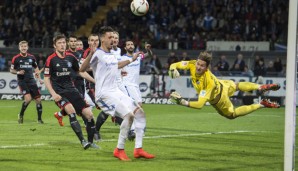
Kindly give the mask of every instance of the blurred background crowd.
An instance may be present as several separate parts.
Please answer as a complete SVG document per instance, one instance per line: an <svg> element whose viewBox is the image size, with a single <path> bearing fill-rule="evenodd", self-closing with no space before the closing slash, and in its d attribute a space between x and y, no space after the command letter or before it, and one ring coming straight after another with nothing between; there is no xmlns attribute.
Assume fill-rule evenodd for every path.
<svg viewBox="0 0 298 171"><path fill-rule="evenodd" d="M171 63L183 60L195 59L196 56L188 55L188 50L206 50L206 41L265 41L270 42L270 50L274 50L274 44L278 43L286 46L287 36L288 14L288 0L179 0L172 1L166 0L147 0L150 4L150 9L147 15L140 17L134 16L130 11L130 4L131 0L121 0L117 6L110 7L106 14L105 18L96 22L92 25L91 32L95 34L102 25L110 25L120 32L120 41L119 46L122 47L125 40L129 39L133 40L137 48L141 48L144 42L148 42L152 45L154 49L168 49L169 42L177 43L179 52L173 51L169 51L168 55L162 59L157 53L154 57L143 62L142 74L146 74L158 71L160 73L166 70ZM62 32L67 35L75 33L81 26L85 25L88 19L97 11L103 9L102 7L107 4L107 0L80 0L76 1L68 0L2 0L0 12L0 39L5 47L12 48L17 48L19 40L27 40L32 48L52 48L52 37ZM217 75L270 76L284 76L285 68L284 60L285 56L280 56L275 59L267 59L255 53L252 57L254 61L247 62L245 54L238 51L236 55L229 56L222 54L218 54L212 64L212 70ZM11 61L11 56L2 52L0 55L0 71L7 71ZM43 66L47 54L39 52L35 54L40 66ZM84 41L85 48L88 46L87 41L88 34L78 36Z"/></svg>

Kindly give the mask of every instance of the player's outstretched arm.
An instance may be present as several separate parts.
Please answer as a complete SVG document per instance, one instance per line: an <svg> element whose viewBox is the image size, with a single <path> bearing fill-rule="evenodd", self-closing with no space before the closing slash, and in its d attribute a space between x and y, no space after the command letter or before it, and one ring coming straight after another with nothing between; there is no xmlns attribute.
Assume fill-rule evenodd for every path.
<svg viewBox="0 0 298 171"><path fill-rule="evenodd" d="M86 71L84 72L79 72L79 75L85 79L90 82L95 83L94 77L93 79Z"/></svg>
<svg viewBox="0 0 298 171"><path fill-rule="evenodd" d="M134 61L138 58L140 54L143 54L144 55L142 51L138 51L140 52L134 53L133 57L127 60L122 61L118 62L118 69L120 69L124 67Z"/></svg>
<svg viewBox="0 0 298 171"><path fill-rule="evenodd" d="M187 106L188 107L189 106L189 102L182 98L180 94L177 92L173 92L170 94L170 98L173 103L180 105Z"/></svg>
<svg viewBox="0 0 298 171"><path fill-rule="evenodd" d="M90 51L86 58L84 60L80 67L79 71L82 72L84 72L90 69L90 63L91 59L97 48L96 44L94 43L90 45Z"/></svg>

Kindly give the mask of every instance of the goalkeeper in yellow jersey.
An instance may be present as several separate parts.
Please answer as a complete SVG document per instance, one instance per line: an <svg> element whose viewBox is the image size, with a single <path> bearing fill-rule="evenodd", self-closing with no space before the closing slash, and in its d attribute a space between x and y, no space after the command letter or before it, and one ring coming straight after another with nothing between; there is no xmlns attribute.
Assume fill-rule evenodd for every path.
<svg viewBox="0 0 298 171"><path fill-rule="evenodd" d="M176 78L180 76L180 75L177 69L189 70L192 83L194 87L198 94L198 101L187 101L181 97L179 93L175 92L171 93L170 97L172 101L177 104L193 108L200 109L208 102L217 110L219 114L229 119L233 119L242 116L246 115L256 110L264 107L271 108L280 108L279 104L270 101L266 99L261 100L260 104L255 104L242 106L235 108L230 100L229 96L233 96L234 92L238 90L243 91L247 91L258 90L264 92L271 90L275 91L280 88L280 84L272 84L260 85L255 83L247 82L242 82L236 83L231 80L221 80L214 76L208 68L212 59L212 55L206 51L200 53L198 59L189 61L183 61L171 64L169 71L169 76L172 78Z"/></svg>

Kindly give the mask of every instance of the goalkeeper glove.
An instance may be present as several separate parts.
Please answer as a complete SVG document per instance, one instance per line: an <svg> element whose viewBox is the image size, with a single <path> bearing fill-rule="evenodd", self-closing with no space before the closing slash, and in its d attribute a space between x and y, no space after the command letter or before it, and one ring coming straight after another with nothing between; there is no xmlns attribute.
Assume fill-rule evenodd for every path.
<svg viewBox="0 0 298 171"><path fill-rule="evenodd" d="M173 79L177 78L181 75L180 74L177 69L172 69L168 71L169 76Z"/></svg>
<svg viewBox="0 0 298 171"><path fill-rule="evenodd" d="M173 92L170 94L170 98L172 102L177 104L180 105L188 106L189 105L188 100L187 102L184 98L183 100L181 96L178 92Z"/></svg>

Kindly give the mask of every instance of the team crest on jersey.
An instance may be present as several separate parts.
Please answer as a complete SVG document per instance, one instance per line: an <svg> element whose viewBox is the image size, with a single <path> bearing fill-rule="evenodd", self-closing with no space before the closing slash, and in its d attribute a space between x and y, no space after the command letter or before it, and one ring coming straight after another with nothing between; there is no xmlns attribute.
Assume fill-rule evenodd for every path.
<svg viewBox="0 0 298 171"><path fill-rule="evenodd" d="M206 90L202 90L202 92L201 90L199 96L204 97L205 97L206 93Z"/></svg>
<svg viewBox="0 0 298 171"><path fill-rule="evenodd" d="M70 63L68 60L67 65L68 67L72 67L71 61Z"/></svg>
<svg viewBox="0 0 298 171"><path fill-rule="evenodd" d="M181 62L182 66L186 66L188 63L188 61L183 61Z"/></svg>
<svg viewBox="0 0 298 171"><path fill-rule="evenodd" d="M49 68L45 68L44 73L45 74L49 74Z"/></svg>
<svg viewBox="0 0 298 171"><path fill-rule="evenodd" d="M196 83L197 84L199 85L200 83L199 79Z"/></svg>

